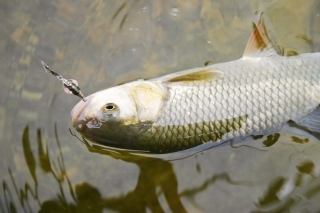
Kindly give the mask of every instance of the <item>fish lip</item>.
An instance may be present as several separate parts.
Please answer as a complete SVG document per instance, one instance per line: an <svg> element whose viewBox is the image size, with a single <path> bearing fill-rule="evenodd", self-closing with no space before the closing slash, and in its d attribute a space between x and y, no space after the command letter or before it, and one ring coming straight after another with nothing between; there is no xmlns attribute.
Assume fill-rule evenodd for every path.
<svg viewBox="0 0 320 213"><path fill-rule="evenodd" d="M92 99L93 99L94 95L89 95L91 96L86 97L86 101L85 102L82 100L77 103L73 108L71 111L72 125L73 127L77 128L77 123L78 125L80 115L81 115L84 110L84 109Z"/></svg>

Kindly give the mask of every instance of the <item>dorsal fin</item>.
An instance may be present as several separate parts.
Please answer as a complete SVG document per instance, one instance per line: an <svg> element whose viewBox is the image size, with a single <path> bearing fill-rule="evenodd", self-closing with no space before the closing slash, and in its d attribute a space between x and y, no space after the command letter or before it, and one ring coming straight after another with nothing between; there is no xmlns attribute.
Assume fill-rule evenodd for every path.
<svg viewBox="0 0 320 213"><path fill-rule="evenodd" d="M206 81L211 80L214 78L220 78L221 74L221 72L214 70L198 70L200 71L195 71L182 74L176 74L171 76L171 78L169 78L165 79L165 82L180 82L199 81Z"/></svg>
<svg viewBox="0 0 320 213"><path fill-rule="evenodd" d="M249 39L243 55L243 58L249 57L254 58L265 57L275 55L277 55L277 52L271 42L269 37L268 36L267 32L261 17L257 25L253 22L253 31Z"/></svg>

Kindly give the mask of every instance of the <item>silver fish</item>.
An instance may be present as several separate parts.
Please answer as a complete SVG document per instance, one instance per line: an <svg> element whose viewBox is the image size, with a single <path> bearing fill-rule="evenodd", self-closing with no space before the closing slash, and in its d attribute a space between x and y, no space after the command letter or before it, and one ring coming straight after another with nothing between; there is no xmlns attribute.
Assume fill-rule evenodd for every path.
<svg viewBox="0 0 320 213"><path fill-rule="evenodd" d="M165 153L183 150L209 142L223 142L231 140L242 140L249 136L270 134L287 124L289 120L299 121L303 119L309 121L305 116L316 110L320 102L320 53L310 53L287 57L283 57L277 54L266 32L261 19L254 28L242 59L179 72L154 79L135 81L97 92L87 97L87 102L80 101L73 109L71 113L73 126L86 137L108 146L129 149L150 151L156 153Z"/></svg>

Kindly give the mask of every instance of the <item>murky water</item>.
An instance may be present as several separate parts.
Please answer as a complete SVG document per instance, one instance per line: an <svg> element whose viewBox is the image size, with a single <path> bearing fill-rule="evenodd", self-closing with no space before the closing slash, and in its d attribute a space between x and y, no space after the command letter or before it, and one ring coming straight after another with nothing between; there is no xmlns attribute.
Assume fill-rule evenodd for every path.
<svg viewBox="0 0 320 213"><path fill-rule="evenodd" d="M91 144L84 144L74 135L71 126L70 111L79 100L74 96L67 95L63 92L61 84L44 71L37 57L47 63L63 77L77 79L83 91L87 94L131 80L155 77L185 69L202 66L206 63L216 63L240 58L252 29L252 24L262 12L267 21L266 25L273 39L281 48L286 55L320 50L320 1L284 0L258 1L213 1L205 0L183 1L117 1L105 0L83 1L60 0L44 1L13 1L0 0L0 16L1 20L0 39L0 150L1 156L0 171L2 184L0 192L0 212L237 212L320 212L320 140L285 133L275 134L241 144L227 144L189 156L180 157L174 154L151 156L143 156L120 151L105 150Z"/></svg>

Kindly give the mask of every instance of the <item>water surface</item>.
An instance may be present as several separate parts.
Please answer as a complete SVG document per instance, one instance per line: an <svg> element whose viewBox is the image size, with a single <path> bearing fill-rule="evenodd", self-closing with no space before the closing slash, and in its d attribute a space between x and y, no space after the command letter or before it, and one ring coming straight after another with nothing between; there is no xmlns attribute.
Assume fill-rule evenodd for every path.
<svg viewBox="0 0 320 213"><path fill-rule="evenodd" d="M190 1L121 1L103 0L86 1L82 0L16 1L0 0L0 16L1 20L0 39L0 150L1 157L0 170L2 184L0 192L0 212L293 212L320 212L320 144L318 139L282 132L240 144L226 144L185 157L175 154L151 156L143 156L121 151L107 150L92 144L83 144L74 134L71 124L70 111L79 100L74 96L67 95L63 92L61 84L44 71L37 57L66 78L75 78L86 95L102 89L140 78L147 79L182 70L240 58L252 29L252 24L262 13L269 33L284 55L320 51L320 1L301 1L277 0L265 1L221 1L198 0Z"/></svg>

